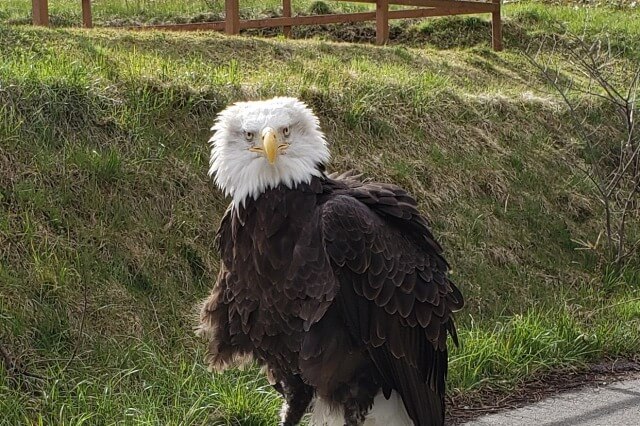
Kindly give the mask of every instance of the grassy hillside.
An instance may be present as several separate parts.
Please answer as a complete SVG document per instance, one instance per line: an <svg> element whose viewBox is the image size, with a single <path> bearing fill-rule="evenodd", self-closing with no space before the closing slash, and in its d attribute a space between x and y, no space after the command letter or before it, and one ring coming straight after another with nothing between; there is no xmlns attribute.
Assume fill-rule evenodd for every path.
<svg viewBox="0 0 640 426"><path fill-rule="evenodd" d="M212 376L202 366L203 344L192 335L197 305L213 284L219 263L212 242L226 202L207 178L209 128L217 112L234 100L290 95L302 98L316 111L332 145L332 170L357 169L372 178L399 183L417 196L446 252L468 304L459 317L462 347L452 352L450 392L467 394L488 387L505 389L548 370L573 367L604 357L635 356L640 350L640 271L631 267L614 274L577 241L593 240L601 227L602 209L592 196L593 188L578 169L583 164L567 109L522 56L521 47L550 33L554 22L585 29L591 38L606 28L614 45L621 47L620 70L637 64L640 27L637 10L592 9L571 15L565 7L549 8L534 4L509 7L507 51L498 55L489 50L486 23L475 18L429 21L403 34L427 34L432 39L451 40L453 28L463 28L469 41L453 51L397 42L384 49L363 44L160 33L141 34L106 30L42 29L0 25L0 329L0 342L36 379L0 367L0 423L88 424L274 424L280 401L255 370ZM620 138L606 103L585 99L578 111L603 140ZM638 217L630 223L630 233L640 233ZM546 58L556 59L553 52L542 50Z"/></svg>

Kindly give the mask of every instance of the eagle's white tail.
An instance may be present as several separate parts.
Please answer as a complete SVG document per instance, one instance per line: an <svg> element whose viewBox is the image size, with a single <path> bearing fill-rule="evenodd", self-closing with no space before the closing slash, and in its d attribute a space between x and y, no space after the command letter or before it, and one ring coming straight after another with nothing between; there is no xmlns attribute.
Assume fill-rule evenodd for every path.
<svg viewBox="0 0 640 426"><path fill-rule="evenodd" d="M375 397L373 406L367 415L364 426L414 426L414 425L407 413L403 403L399 395L394 390L388 401L381 392ZM332 409L328 403L321 398L317 398L314 403L310 426L344 426L344 416L342 408L338 409Z"/></svg>

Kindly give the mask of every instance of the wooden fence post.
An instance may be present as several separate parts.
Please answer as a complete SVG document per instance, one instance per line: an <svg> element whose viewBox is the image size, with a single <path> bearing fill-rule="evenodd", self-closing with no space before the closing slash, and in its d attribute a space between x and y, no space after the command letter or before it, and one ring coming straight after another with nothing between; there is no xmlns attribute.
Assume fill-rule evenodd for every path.
<svg viewBox="0 0 640 426"><path fill-rule="evenodd" d="M226 10L225 19L225 32L230 35L239 34L240 25L239 24L239 0L225 0L225 12Z"/></svg>
<svg viewBox="0 0 640 426"><path fill-rule="evenodd" d="M385 44L388 40L389 32L389 0L376 0L376 44L381 45Z"/></svg>
<svg viewBox="0 0 640 426"><path fill-rule="evenodd" d="M492 3L496 4L497 10L492 13L492 46L494 51L502 51L503 49L502 29L501 12L501 0L492 0Z"/></svg>
<svg viewBox="0 0 640 426"><path fill-rule="evenodd" d="M282 13L283 17L291 17L292 15L292 11L291 0L283 0L283 11ZM288 38L292 35L291 34L292 27L290 26L282 26L283 34L286 38Z"/></svg>
<svg viewBox="0 0 640 426"><path fill-rule="evenodd" d="M48 0L32 0L32 21L34 25L45 26L49 26L48 11Z"/></svg>
<svg viewBox="0 0 640 426"><path fill-rule="evenodd" d="M82 6L83 26L86 28L92 28L93 26L92 21L91 0L82 0Z"/></svg>

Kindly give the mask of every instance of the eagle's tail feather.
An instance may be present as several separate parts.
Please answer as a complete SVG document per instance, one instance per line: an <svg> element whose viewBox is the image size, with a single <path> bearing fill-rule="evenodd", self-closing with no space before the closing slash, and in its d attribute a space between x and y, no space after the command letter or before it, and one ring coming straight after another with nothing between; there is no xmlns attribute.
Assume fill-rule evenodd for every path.
<svg viewBox="0 0 640 426"><path fill-rule="evenodd" d="M385 382L398 392L408 414L416 426L440 426L444 425L445 409L444 393L447 362L447 352L434 351L435 359L433 368L426 377L415 367L410 365L405 359L399 359L385 351L376 351L374 359L379 371L388 371L382 378Z"/></svg>

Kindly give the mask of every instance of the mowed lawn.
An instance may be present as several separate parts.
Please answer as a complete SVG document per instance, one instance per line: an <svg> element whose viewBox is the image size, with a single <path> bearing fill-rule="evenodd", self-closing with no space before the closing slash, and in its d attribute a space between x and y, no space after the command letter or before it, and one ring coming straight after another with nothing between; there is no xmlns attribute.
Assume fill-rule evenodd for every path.
<svg viewBox="0 0 640 426"><path fill-rule="evenodd" d="M632 262L621 270L612 269L586 242L595 242L603 225L603 210L581 169L585 163L567 108L522 54L532 48L545 60L563 66L562 58L545 41L563 27L593 40L602 37L619 53L613 74L617 85L640 63L640 16L637 8L577 8L529 2L505 6L505 52L496 55L489 47L489 23L484 17L429 20L401 27L399 35L388 47L335 42L355 27L329 28L326 39L286 40L279 38L226 37L220 34L137 33L105 29L87 31L64 26L79 19L79 4L63 0L49 2L61 28L43 29L0 23L0 342L36 379L0 368L0 424L204 424L275 425L281 401L256 368L214 375L202 364L204 344L193 335L199 303L214 283L219 262L213 246L216 227L227 203L207 178L209 129L217 112L233 101L283 95L299 96L317 112L332 147L332 170L358 169L368 177L401 184L417 197L452 265L452 275L466 296L467 306L458 316L461 347L452 349L448 390L454 398L490 389L504 392L551 371L574 369L607 357L635 357L640 349L640 269ZM123 2L95 1L96 21L133 20L157 6L143 22L179 14L188 16L220 9L222 2ZM601 140L620 140L620 129L606 101L584 97L576 110ZM0 21L28 21L28 2L2 0ZM569 66L562 74L587 88L585 77ZM629 221L629 238L640 236L640 219ZM272 7L253 2L257 15Z"/></svg>

